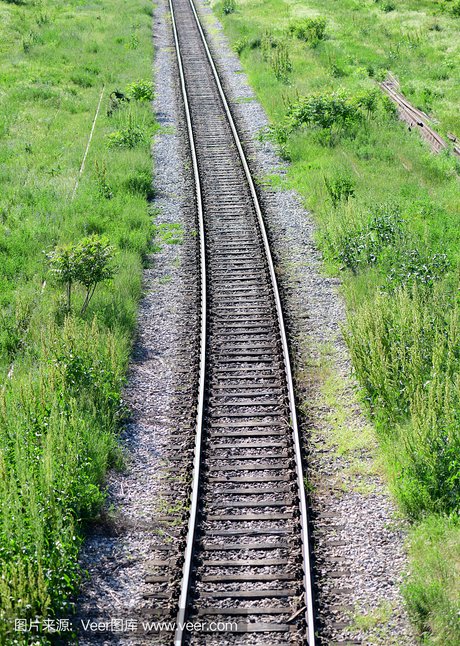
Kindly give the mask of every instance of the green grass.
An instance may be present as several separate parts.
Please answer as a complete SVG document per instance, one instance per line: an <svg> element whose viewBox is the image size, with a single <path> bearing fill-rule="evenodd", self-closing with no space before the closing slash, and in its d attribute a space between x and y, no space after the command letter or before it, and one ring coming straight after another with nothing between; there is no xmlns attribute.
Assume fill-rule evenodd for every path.
<svg viewBox="0 0 460 646"><path fill-rule="evenodd" d="M142 270L153 230L148 200L152 197L150 143L155 126L149 102L152 53L151 31L152 5L146 0L97 0L93 2L0 2L0 229L0 573L0 643L12 643L13 618L70 616L72 597L79 583L77 556L85 524L97 514L104 497L102 483L107 467L121 464L116 432L124 413L121 395L141 291ZM116 251L114 279L98 287L83 318L79 314L85 290L75 287L72 313L65 310L65 296L48 271L46 256L56 245L76 242L90 234L104 234ZM85 168L73 200L73 193L102 89L104 94ZM109 96L116 89L133 95L132 100L115 105ZM47 644L44 633L36 638Z"/></svg>
<svg viewBox="0 0 460 646"><path fill-rule="evenodd" d="M428 517L412 532L409 548L411 560L411 574L406 583L404 590L410 612L425 644L432 643L441 646L448 644L457 645L459 641L458 636L458 582L460 574L460 559L459 522L457 516L441 518L437 517Z"/></svg>
<svg viewBox="0 0 460 646"><path fill-rule="evenodd" d="M225 14L219 1L214 6L272 125L263 135L274 140L289 163L287 178L278 184L298 190L317 221L317 237L328 271L341 274L348 315L346 338L368 410L374 422L391 488L413 525L415 538L423 527L439 527L431 546L419 539L417 555L411 548L411 574L405 591L422 639L427 644L460 643L460 628L446 623L441 615L454 616L459 609L459 596L440 593L441 570L431 567L415 569L415 563L422 561L424 551L442 554L454 582L450 589L460 589L460 573L452 550L442 550L443 530L450 514L458 512L460 497L460 370L460 351L458 310L460 243L459 159L448 153L435 156L416 132L408 132L376 84L390 71L399 78L403 92L418 107L431 114L441 135L451 131L460 136L460 86L457 72L460 62L459 19L455 2L439 1L332 0L326 4L318 0L239 0L232 14ZM423 586L439 595L439 603L425 603L422 592ZM460 541L459 525L451 524L448 534ZM340 418L335 425L339 443L343 441Z"/></svg>

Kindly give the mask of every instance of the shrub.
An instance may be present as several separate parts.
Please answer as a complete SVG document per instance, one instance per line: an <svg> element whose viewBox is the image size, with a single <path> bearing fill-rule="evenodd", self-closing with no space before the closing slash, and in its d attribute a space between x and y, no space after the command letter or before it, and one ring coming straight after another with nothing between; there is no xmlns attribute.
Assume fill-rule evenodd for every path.
<svg viewBox="0 0 460 646"><path fill-rule="evenodd" d="M241 38L234 43L233 48L235 52L239 55L241 54L248 45L248 39L246 38Z"/></svg>
<svg viewBox="0 0 460 646"><path fill-rule="evenodd" d="M343 91L331 92L333 93L315 94L300 98L297 102L292 104L288 109L287 116L288 123L293 129L303 125L325 129L329 129L335 126L341 129L360 122L363 116L358 103L348 96Z"/></svg>
<svg viewBox="0 0 460 646"><path fill-rule="evenodd" d="M325 38L327 21L323 18L320 17L316 18L308 18L298 19L290 23L289 28L289 33L298 39L309 43L313 47L317 46L318 43Z"/></svg>
<svg viewBox="0 0 460 646"><path fill-rule="evenodd" d="M325 176L324 180L327 191L334 207L338 205L341 200L347 200L355 195L355 190L352 182L350 178L342 175L329 179Z"/></svg>
<svg viewBox="0 0 460 646"><path fill-rule="evenodd" d="M88 88L94 86L94 79L90 74L86 73L75 73L70 77L72 82L77 85L83 88Z"/></svg>
<svg viewBox="0 0 460 646"><path fill-rule="evenodd" d="M416 284L432 287L435 281L440 279L450 268L450 264L445 254L432 254L422 253L418 248L407 249L404 247L398 255L393 266L389 269L386 279L387 283L386 288L392 290L402 286L411 286Z"/></svg>
<svg viewBox="0 0 460 646"><path fill-rule="evenodd" d="M354 97L354 104L364 111L368 117L376 111L379 101L381 97L381 93L376 89L370 89L372 90L365 91L358 94Z"/></svg>
<svg viewBox="0 0 460 646"><path fill-rule="evenodd" d="M387 1L389 2L384 3L382 7L383 11L387 13L394 11L396 8L396 4L393 2L391 1Z"/></svg>
<svg viewBox="0 0 460 646"><path fill-rule="evenodd" d="M154 96L154 87L152 81L143 80L139 80L128 85L126 89L126 95L131 99L139 101L149 101L153 100Z"/></svg>
<svg viewBox="0 0 460 646"><path fill-rule="evenodd" d="M71 296L72 286L75 279L74 268L74 247L71 245L62 245L46 255L49 263L50 271L54 276L57 283L65 286L67 301L67 308L70 312L71 306Z"/></svg>
<svg viewBox="0 0 460 646"><path fill-rule="evenodd" d="M236 10L236 0L223 0L222 9L224 15L228 15L234 13Z"/></svg>
<svg viewBox="0 0 460 646"><path fill-rule="evenodd" d="M93 235L83 239L77 244L61 246L47 254L50 270L60 284L65 285L67 297L67 309L71 310L71 293L73 284L80 283L86 288L86 292L80 313L84 314L94 294L96 288L99 283L112 278L115 270L110 266L113 258L113 249L106 238L97 235Z"/></svg>
<svg viewBox="0 0 460 646"><path fill-rule="evenodd" d="M355 273L360 269L377 263L381 255L386 249L399 243L403 236L403 224L399 207L389 204L384 204L374 208L368 216L367 220L360 224L345 223L345 231L334 232L334 236L330 243L332 247L333 256L341 263L342 268L347 268ZM349 191L345 180L345 191ZM340 187L340 177L338 181Z"/></svg>
<svg viewBox="0 0 460 646"><path fill-rule="evenodd" d="M262 39L259 37L255 37L250 39L245 37L236 41L233 46L234 51L239 55L246 49L250 49L252 50L260 48Z"/></svg>
<svg viewBox="0 0 460 646"><path fill-rule="evenodd" d="M146 143L146 134L142 128L134 122L130 114L127 126L119 130L114 131L107 136L108 146L112 148L134 148L142 144Z"/></svg>

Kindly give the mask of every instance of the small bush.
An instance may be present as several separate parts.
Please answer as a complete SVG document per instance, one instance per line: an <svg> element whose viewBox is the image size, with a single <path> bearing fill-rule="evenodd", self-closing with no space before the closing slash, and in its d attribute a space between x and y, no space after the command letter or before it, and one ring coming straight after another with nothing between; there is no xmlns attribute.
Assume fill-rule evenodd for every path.
<svg viewBox="0 0 460 646"><path fill-rule="evenodd" d="M80 313L84 314L93 296L98 284L113 277L115 271L111 265L113 257L113 248L106 238L97 235L93 235L83 239L76 244L59 247L47 254L51 272L59 283L65 286L67 297L67 309L71 310L71 301L72 287L76 282L81 284L87 289Z"/></svg>
<svg viewBox="0 0 460 646"><path fill-rule="evenodd" d="M88 88L94 86L94 79L90 74L86 73L74 73L70 78L72 82L80 87L84 88Z"/></svg>
<svg viewBox="0 0 460 646"><path fill-rule="evenodd" d="M250 49L252 50L256 49L261 48L261 37L255 37L250 39L245 37L236 41L233 46L234 51L239 55L246 49Z"/></svg>
<svg viewBox="0 0 460 646"><path fill-rule="evenodd" d="M353 183L349 177L343 176L339 176L330 179L326 177L324 179L325 185L333 206L336 207L342 199L346 201L355 195L355 191Z"/></svg>
<svg viewBox="0 0 460 646"><path fill-rule="evenodd" d="M324 18L319 17L317 18L305 18L296 20L290 23L289 28L289 33L296 38L309 43L312 47L316 47L320 41L324 39L326 34L326 27L327 23Z"/></svg>
<svg viewBox="0 0 460 646"><path fill-rule="evenodd" d="M455 0L457 1L453 3L451 7L451 14L455 17L460 17L460 0Z"/></svg>
<svg viewBox="0 0 460 646"><path fill-rule="evenodd" d="M108 146L111 148L134 148L142 144L145 144L147 140L145 131L138 125L134 123L134 119L129 114L128 122L125 128L113 132L107 135Z"/></svg>
<svg viewBox="0 0 460 646"><path fill-rule="evenodd" d="M227 15L231 14L235 12L237 7L236 2L236 0L223 0L222 7L222 11L224 15Z"/></svg>
<svg viewBox="0 0 460 646"><path fill-rule="evenodd" d="M347 75L347 73L345 69L339 65L335 63L331 63L329 68L330 70L331 75L335 78L341 78Z"/></svg>
<svg viewBox="0 0 460 646"><path fill-rule="evenodd" d="M390 0L382 5L382 8L385 13L388 13L394 11L396 8L396 4Z"/></svg>
<svg viewBox="0 0 460 646"><path fill-rule="evenodd" d="M140 101L149 101L153 100L154 96L154 87L152 81L142 80L129 84L126 89L126 94L130 99Z"/></svg>
<svg viewBox="0 0 460 646"><path fill-rule="evenodd" d="M353 98L348 96L342 91L323 94L316 94L300 98L297 102L292 104L288 109L287 116L288 122L292 129L303 125L325 129L329 129L335 126L341 129L346 128L357 123L362 120L363 115L359 105Z"/></svg>
<svg viewBox="0 0 460 646"><path fill-rule="evenodd" d="M333 255L340 263L343 269L349 269L354 273L363 268L377 263L382 253L389 247L396 246L403 238L403 221L398 207L390 204L384 204L374 208L364 223L351 225L351 223L346 223L344 231L334 232L334 236L330 243ZM349 191L348 182L344 181L345 194ZM341 177L337 182L340 190L341 184Z"/></svg>
<svg viewBox="0 0 460 646"><path fill-rule="evenodd" d="M234 51L239 55L241 54L248 45L248 39L246 38L241 38L234 43L233 46Z"/></svg>
<svg viewBox="0 0 460 646"><path fill-rule="evenodd" d="M386 277L386 289L394 290L402 286L412 286L416 284L432 287L435 281L440 279L450 268L450 264L445 254L429 254L423 253L417 248L408 249L404 248L400 252L394 264L390 268Z"/></svg>

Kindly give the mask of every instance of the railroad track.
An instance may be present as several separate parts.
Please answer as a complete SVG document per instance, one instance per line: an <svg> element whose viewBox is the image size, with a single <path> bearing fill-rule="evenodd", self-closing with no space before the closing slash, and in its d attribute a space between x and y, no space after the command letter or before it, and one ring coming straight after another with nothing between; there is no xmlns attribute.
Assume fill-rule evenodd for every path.
<svg viewBox="0 0 460 646"><path fill-rule="evenodd" d="M186 644L315 644L307 519L301 455L287 343L275 273L258 199L244 153L197 12L191 0L169 0L195 181L201 260L201 348L199 394L190 513L174 641L176 645ZM209 634L186 632L183 621L200 621L209 627ZM226 630L213 634L210 622L226 623Z"/></svg>
<svg viewBox="0 0 460 646"><path fill-rule="evenodd" d="M404 96L399 91L399 84L394 76L389 75L387 79L379 85L381 88L397 106L400 119L407 123L410 129L414 128L418 129L423 138L427 141L434 152L439 153L443 150L448 149L448 144L429 124L429 119L428 115L410 104ZM456 156L460 156L460 148L454 144L452 151ZM453 141L456 141L455 136Z"/></svg>

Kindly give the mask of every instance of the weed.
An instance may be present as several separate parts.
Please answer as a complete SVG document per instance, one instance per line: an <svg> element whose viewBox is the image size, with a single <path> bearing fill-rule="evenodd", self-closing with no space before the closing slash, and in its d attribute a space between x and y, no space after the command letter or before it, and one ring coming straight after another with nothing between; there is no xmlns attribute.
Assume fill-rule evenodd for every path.
<svg viewBox="0 0 460 646"><path fill-rule="evenodd" d="M277 80L283 83L287 83L289 79L289 75L292 70L292 63L286 43L280 43L273 52L270 63L275 76Z"/></svg>
<svg viewBox="0 0 460 646"><path fill-rule="evenodd" d="M436 644L455 644L460 643L458 584L455 567L449 566L459 562L460 528L457 514L446 516L429 516L410 532L408 545L411 562L411 577L406 580L403 591L410 614L417 628L420 637L428 643ZM437 640L437 635L442 635L442 641Z"/></svg>
<svg viewBox="0 0 460 646"><path fill-rule="evenodd" d="M128 48L132 50L134 50L138 49L139 45L139 38L137 33L133 32L130 37L129 41L128 42Z"/></svg>
<svg viewBox="0 0 460 646"><path fill-rule="evenodd" d="M145 131L138 124L134 123L134 118L130 114L128 120L126 127L122 128L107 135L107 143L110 148L135 148L141 144L145 144L147 140Z"/></svg>
<svg viewBox="0 0 460 646"><path fill-rule="evenodd" d="M386 13L388 13L393 11L397 8L396 7L395 3L391 1L386 1L382 6L382 10Z"/></svg>
<svg viewBox="0 0 460 646"><path fill-rule="evenodd" d="M270 61L272 57L273 50L280 46L280 40L274 35L272 31L266 30L263 34L261 38L261 42L260 46L262 54L263 61Z"/></svg>
<svg viewBox="0 0 460 646"><path fill-rule="evenodd" d="M152 101L154 97L154 92L153 85L152 81L142 80L129 84L126 89L126 94L130 99L138 101Z"/></svg>
<svg viewBox="0 0 460 646"><path fill-rule="evenodd" d="M336 207L342 199L346 201L355 195L355 189L353 183L349 177L343 176L338 176L333 178L324 178L325 185L333 206Z"/></svg>
<svg viewBox="0 0 460 646"><path fill-rule="evenodd" d="M305 42L309 43L311 47L316 47L320 41L324 39L326 34L326 29L327 21L323 18L319 17L317 18L305 18L296 20L290 23L289 28L289 33L296 38Z"/></svg>
<svg viewBox="0 0 460 646"><path fill-rule="evenodd" d="M344 68L340 66L335 63L331 63L330 67L330 71L331 75L335 78L341 78L347 75L347 74Z"/></svg>
<svg viewBox="0 0 460 646"><path fill-rule="evenodd" d="M71 76L72 82L76 85L83 88L91 88L94 84L94 80L91 74L83 73L76 73Z"/></svg>
<svg viewBox="0 0 460 646"><path fill-rule="evenodd" d="M432 254L422 253L419 249L415 248L411 249L405 248L401 249L396 262L390 268L387 274L385 289L394 290L402 286L410 287L416 284L428 286L430 287L445 274L450 270L450 264L445 254Z"/></svg>
<svg viewBox="0 0 460 646"><path fill-rule="evenodd" d="M99 194L103 197L107 199L113 199L113 192L107 179L107 168L105 162L99 163L96 159L95 164L96 181Z"/></svg>
<svg viewBox="0 0 460 646"><path fill-rule="evenodd" d="M239 55L241 54L248 45L248 39L246 38L241 38L234 43L233 46L234 51Z"/></svg>
<svg viewBox="0 0 460 646"><path fill-rule="evenodd" d="M223 0L222 7L222 11L224 15L227 15L231 14L235 12L237 7L236 2L236 0Z"/></svg>
<svg viewBox="0 0 460 646"><path fill-rule="evenodd" d="M343 90L326 94L315 94L300 98L296 101L291 103L288 108L284 124L278 126L280 133L284 128L286 136L302 126L324 130L327 136L331 135L333 129L338 133L349 132L364 118L363 106L369 111L369 105L375 105L374 94L370 93L361 94L356 97L349 97ZM366 96L372 96L372 101L366 102Z"/></svg>

